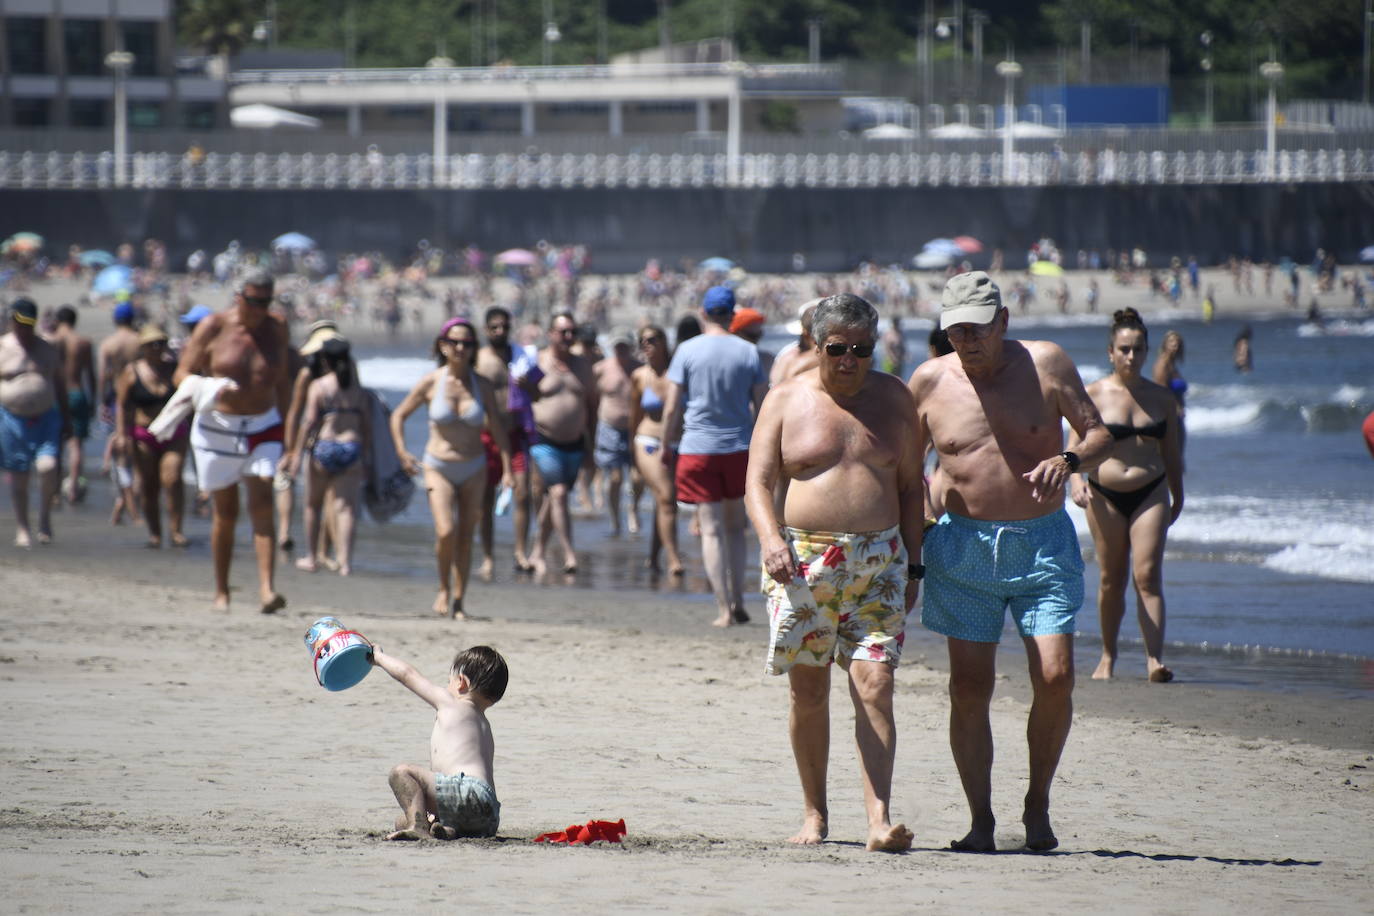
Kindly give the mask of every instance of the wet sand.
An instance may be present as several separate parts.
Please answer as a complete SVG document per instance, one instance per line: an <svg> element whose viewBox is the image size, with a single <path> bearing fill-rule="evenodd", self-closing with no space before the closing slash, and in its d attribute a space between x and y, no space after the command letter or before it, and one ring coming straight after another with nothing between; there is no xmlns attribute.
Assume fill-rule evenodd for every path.
<svg viewBox="0 0 1374 916"><path fill-rule="evenodd" d="M707 626L712 606L641 589L614 592L555 584L474 584L467 606L483 618L459 624L431 615L429 579L400 571L341 578L282 569L279 586L292 602L282 615L256 613L246 527L240 530L232 611L211 614L205 521L191 521L189 551L145 551L139 528L109 529L102 499L56 516L57 543L28 552L0 547L0 676L6 701L0 753L0 871L11 912L225 912L435 909L467 904L521 912L598 909L721 912L965 909L999 912L1027 905L1143 913L1170 906L1226 912L1367 911L1374 907L1369 824L1374 822L1374 703L1140 682L1078 683L1076 720L1054 790L1058 852L977 856L942 851L968 824L947 744L942 646L914 625L897 688L899 743L892 809L917 835L910 854L867 854L848 697L838 678L832 694L831 841L814 849L784 843L798 825L800 795L786 732L786 682L761 675L766 628L758 622L722 633ZM348 692L328 693L315 684L302 637L311 620L330 612L438 679L459 647L486 642L506 654L513 673L507 697L492 710L503 823L498 840L412 845L384 841L396 811L385 777L394 762L424 762L432 712L379 670ZM1020 650L1007 649L993 710L998 847L1013 852L1022 841L1018 801L1025 788L1026 679ZM627 819L624 846L570 849L531 844L532 836L592 818Z"/></svg>

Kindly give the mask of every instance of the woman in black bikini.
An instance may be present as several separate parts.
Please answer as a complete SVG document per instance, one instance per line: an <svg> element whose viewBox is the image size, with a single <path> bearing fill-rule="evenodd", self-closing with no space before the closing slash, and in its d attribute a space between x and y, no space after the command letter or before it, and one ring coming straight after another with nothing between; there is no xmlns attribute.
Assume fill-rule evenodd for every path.
<svg viewBox="0 0 1374 916"><path fill-rule="evenodd" d="M1092 678L1109 680L1113 675L1129 573L1137 594L1137 613L1146 649L1149 681L1170 682L1174 674L1162 662L1165 625L1165 603L1162 590L1162 563L1168 527L1178 518L1184 503L1182 447L1178 402L1170 389L1142 377L1147 351L1147 332L1136 310L1128 308L1115 313L1108 344L1113 373L1086 388L1117 443L1113 456L1090 474L1072 478L1070 497L1086 511L1101 574L1098 598L1104 651ZM1071 436L1070 451L1078 437Z"/></svg>
<svg viewBox="0 0 1374 916"><path fill-rule="evenodd" d="M183 422L168 441L160 441L147 430L177 388L172 382L177 363L169 355L167 334L152 324L144 327L139 335L138 359L126 366L116 381L116 448L127 451L131 444L135 470L140 479L144 517L148 532L148 548L162 547L162 529L158 506L159 493L166 491L171 544L182 548L188 543L182 531L184 504L182 473L189 437L190 420Z"/></svg>

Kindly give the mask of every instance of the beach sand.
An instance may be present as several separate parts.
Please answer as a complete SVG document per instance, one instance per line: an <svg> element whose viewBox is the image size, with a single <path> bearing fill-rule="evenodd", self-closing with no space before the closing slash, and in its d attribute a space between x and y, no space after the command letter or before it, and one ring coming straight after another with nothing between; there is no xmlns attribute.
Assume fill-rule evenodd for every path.
<svg viewBox="0 0 1374 916"><path fill-rule="evenodd" d="M916 833L915 849L903 855L867 853L849 699L838 677L832 693L831 842L809 849L785 843L799 822L800 794L786 730L786 682L761 675L766 628L757 622L720 633L709 628L710 603L556 586L473 586L468 607L487 618L457 624L428 613L432 590L426 577L368 574L349 580L282 569L279 584L292 603L277 617L256 614L246 531L241 526L230 613L211 614L205 521L191 522L188 552L142 550L139 529L107 527L103 502L56 515L57 543L29 552L0 547L0 669L4 701L0 762L0 877L7 912L357 912L483 908L507 911L854 912L1062 910L1126 912L1369 912L1374 909L1374 703L1124 681L1091 683L1089 649L1080 650L1076 717L1053 793L1059 851L1020 855L1019 800L1025 789L1026 674L1020 649L1004 652L992 722L998 753L993 779L1001 855L965 855L941 850L967 828L966 809L947 743L942 645L914 624L897 683L898 748L892 811ZM432 711L379 670L345 693L317 687L302 638L311 621L331 613L438 680L459 647L486 642L509 659L511 688L492 712L502 824L498 840L403 844L384 841L397 811L385 778L395 762L425 762ZM626 819L624 845L568 848L531 843L533 836L593 818Z"/></svg>

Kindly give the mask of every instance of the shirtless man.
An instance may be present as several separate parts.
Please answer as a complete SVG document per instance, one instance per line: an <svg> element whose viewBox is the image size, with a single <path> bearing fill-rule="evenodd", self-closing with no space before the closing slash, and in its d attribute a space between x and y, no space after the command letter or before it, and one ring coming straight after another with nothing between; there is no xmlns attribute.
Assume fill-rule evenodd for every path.
<svg viewBox="0 0 1374 916"><path fill-rule="evenodd" d="M818 367L774 388L764 400L750 445L745 501L760 544L770 622L769 673L789 675L791 702L789 729L803 791L803 826L790 842L818 844L828 835L826 784L829 744L830 663L836 659L848 672L856 719L856 736L865 792L869 850L900 851L910 848L913 833L889 819L889 797L895 754L894 671L900 657L906 618L918 594L923 520L922 445L910 394L896 377L872 370L878 314L867 301L846 293L823 299L812 323L820 359ZM781 478L791 480L781 518L775 510L774 488Z"/></svg>
<svg viewBox="0 0 1374 916"><path fill-rule="evenodd" d="M522 411L511 409L512 364L520 361L523 351L517 351L511 344L512 319L509 311L498 306L490 308L484 314L484 326L487 342L477 353L475 371L490 382L496 395L494 406L504 425L510 440L514 541L514 560L517 571L528 572L530 568L526 552L530 520L529 440L526 429L528 406ZM483 557L478 576L489 581L493 572L494 513L496 489L501 480L502 468L499 448L488 432L483 430L482 440L487 456L487 475L479 531Z"/></svg>
<svg viewBox="0 0 1374 916"><path fill-rule="evenodd" d="M1051 784L1072 720L1074 619L1083 597L1083 567L1075 528L1063 509L1065 483L1073 472L1090 470L1109 457L1113 443L1070 358L1054 342L1005 340L1009 317L998 288L983 271L951 277L942 295L941 324L956 352L921 364L909 380L923 437L934 443L941 467L946 512L926 535L924 556L929 567L921 622L947 638L950 666L950 743L971 812L971 830L950 848L962 851L993 851L995 823L991 802L992 739L988 711L994 687L997 645L1008 606L1026 648L1033 698L1028 724L1030 784L1024 802L1025 847L1042 852L1058 845L1048 814ZM1081 442L1075 452L1064 452L1061 421L1067 421Z"/></svg>
<svg viewBox="0 0 1374 916"><path fill-rule="evenodd" d="M58 484L58 450L62 436L68 432L67 401L59 349L37 335L37 306L31 299L20 298L10 308L7 334L0 338L0 467L9 472L12 503L16 519L15 546L28 549L32 542L28 511L29 471L34 470L39 474L40 494L38 543L47 544L52 540L51 509Z"/></svg>
<svg viewBox="0 0 1374 916"><path fill-rule="evenodd" d="M618 334L611 341L612 353L596 362L593 369L599 404L595 436L594 460L605 484L612 537L619 537L621 531L620 504L625 470L629 468L633 492L627 523L631 535L638 532L638 500L644 484L632 464L630 439L631 389L631 374L641 365L633 358L634 342L628 335Z"/></svg>
<svg viewBox="0 0 1374 916"><path fill-rule="evenodd" d="M811 328L815 308L821 300L815 299L804 304L800 311L801 333L796 344L785 347L775 356L768 376L770 387L815 368L819 363Z"/></svg>
<svg viewBox="0 0 1374 916"><path fill-rule="evenodd" d="M543 373L533 400L533 414L539 441L530 447L530 456L538 471L540 496L539 532L529 561L538 576L545 572L545 547L551 530L556 533L564 554L563 572L570 574L577 572L577 559L574 552L568 499L581 467L583 455L590 445L592 420L597 414L597 392L589 361L570 352L577 326L572 316L564 311L551 320L549 346L540 352L538 364Z"/></svg>
<svg viewBox="0 0 1374 916"><path fill-rule="evenodd" d="M217 611L227 611L231 595L228 582L239 503L238 483L241 477L246 489L258 570L260 611L273 614L287 603L274 589L273 499L272 480L283 451L284 425L281 413L288 408L291 388L287 354L288 336L284 323L267 312L273 300L274 279L264 271L255 271L243 278L232 307L204 319L197 327L180 360L176 375L178 386L192 375L210 376L206 381L228 380L211 403L197 410L191 437L201 489L210 492L213 506L212 543L216 592L214 606Z"/></svg>
<svg viewBox="0 0 1374 916"><path fill-rule="evenodd" d="M98 350L99 393L101 418L112 426L114 422L115 387L125 368L138 359L140 344L135 326L136 310L130 302L124 301L117 304L113 310L114 332L102 341ZM132 520L137 518L139 502L131 466L132 456L122 449L115 449L113 436L110 441L107 459L113 466L113 478L120 492L120 499L116 504L113 519L115 524L119 524L121 504Z"/></svg>
<svg viewBox="0 0 1374 916"><path fill-rule="evenodd" d="M71 434L66 440L67 476L65 495L69 503L81 502L86 492L82 472L83 444L88 437L95 404L95 380L94 352L90 339L76 333L77 311L69 305L63 305L56 311L57 328L53 341L62 354L63 379L65 383Z"/></svg>

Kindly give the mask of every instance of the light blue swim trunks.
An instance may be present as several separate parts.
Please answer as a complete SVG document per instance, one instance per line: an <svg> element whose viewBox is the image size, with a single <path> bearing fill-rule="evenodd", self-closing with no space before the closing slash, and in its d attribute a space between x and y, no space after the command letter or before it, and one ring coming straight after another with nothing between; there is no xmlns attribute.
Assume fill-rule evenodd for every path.
<svg viewBox="0 0 1374 916"><path fill-rule="evenodd" d="M1074 633L1076 614L1084 601L1083 564L1076 531L1067 513L1062 508L1043 517L1006 522L978 520L947 513L925 535L922 558L927 569L921 622L929 629L948 637L976 642L999 643L1008 607L1022 637Z"/></svg>
<svg viewBox="0 0 1374 916"><path fill-rule="evenodd" d="M491 837L496 835L499 825L501 807L492 786L483 780L460 773L452 776L435 773L438 822L454 831L458 837Z"/></svg>

